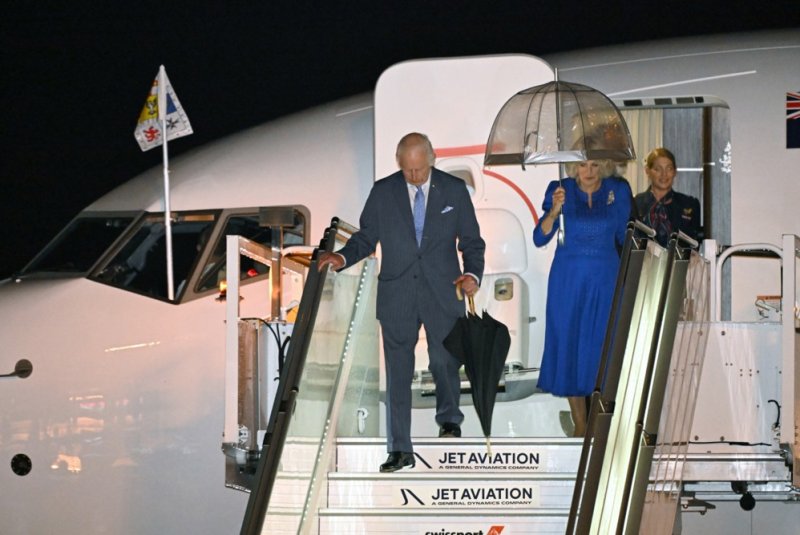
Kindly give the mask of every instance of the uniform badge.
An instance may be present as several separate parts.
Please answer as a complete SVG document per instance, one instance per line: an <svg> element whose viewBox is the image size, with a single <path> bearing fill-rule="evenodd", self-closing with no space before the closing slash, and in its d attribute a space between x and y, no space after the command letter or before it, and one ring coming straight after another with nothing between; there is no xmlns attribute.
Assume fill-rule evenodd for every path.
<svg viewBox="0 0 800 535"><path fill-rule="evenodd" d="M607 205L610 205L614 203L615 201L615 196L613 191L610 191L607 198Z"/></svg>

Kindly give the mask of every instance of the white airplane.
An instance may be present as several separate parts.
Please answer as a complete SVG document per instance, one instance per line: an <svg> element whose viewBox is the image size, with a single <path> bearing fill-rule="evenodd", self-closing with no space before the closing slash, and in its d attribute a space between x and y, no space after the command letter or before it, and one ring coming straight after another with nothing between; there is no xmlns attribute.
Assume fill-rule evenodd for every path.
<svg viewBox="0 0 800 535"><path fill-rule="evenodd" d="M515 55L409 61L389 68L378 80L374 94L356 96L259 126L203 147L170 162L176 297L167 299L161 167L146 172L89 205L20 273L0 283L0 338L4 343L0 366L0 428L0 532L12 534L65 533L232 533L240 527L249 495L226 486L225 457L221 450L225 411L225 301L219 299L226 235L238 235L269 246L316 245L334 215L355 224L373 181L394 171L394 145L405 132L424 131L434 141L438 166L468 181L487 245L487 276L481 303L509 325L514 338L507 362L533 385L543 343L546 284L552 249L534 249L530 240L547 182L558 177L557 166L483 167L484 146L496 112L516 91L552 80L557 67L559 79L588 85L610 96L625 115L641 157L655 146L668 146L680 157L676 189L702 198L706 234L721 244L781 244L782 234L800 235L796 206L800 196L800 148L787 149L787 130L800 88L800 30L743 35L725 35L620 46L558 54L544 59ZM721 320L775 323L781 289L780 265L770 260L735 258L722 297ZM498 404L495 420L497 436L564 436L558 417L567 403L532 391ZM297 285L273 294L268 274L256 262L242 262L241 317L282 317L298 298ZM684 513L683 533L742 532L745 517L755 526L766 525L765 515L779 515L773 526L797 526L800 506L780 503L776 511L760 504L753 512L740 511L737 503L725 515ZM646 187L640 165L633 161L623 172L637 192ZM742 385L712 385L713 392L767 388L751 378ZM433 420L414 416L415 433L426 434ZM778 376L782 364L777 356L762 366ZM476 421L467 420L464 433L479 434ZM794 410L784 404L784 423L794 421ZM421 352L417 362L421 378L427 365ZM780 527L769 533L795 533Z"/></svg>

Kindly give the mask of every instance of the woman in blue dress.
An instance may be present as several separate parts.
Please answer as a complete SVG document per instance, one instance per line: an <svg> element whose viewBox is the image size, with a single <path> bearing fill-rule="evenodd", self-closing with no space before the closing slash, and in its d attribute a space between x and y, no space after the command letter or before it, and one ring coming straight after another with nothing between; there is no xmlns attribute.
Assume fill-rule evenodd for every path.
<svg viewBox="0 0 800 535"><path fill-rule="evenodd" d="M543 204L544 216L538 223L532 236L536 247L546 246L557 233L559 212L564 211L564 242L558 244L549 275L546 314L545 344L538 383L539 388L558 396L568 397L576 436L584 436L587 417L586 397L594 390L619 264L618 247L622 245L632 208L632 192L625 178L613 177L614 163L605 159L566 164L569 178L551 182L546 191Z"/></svg>

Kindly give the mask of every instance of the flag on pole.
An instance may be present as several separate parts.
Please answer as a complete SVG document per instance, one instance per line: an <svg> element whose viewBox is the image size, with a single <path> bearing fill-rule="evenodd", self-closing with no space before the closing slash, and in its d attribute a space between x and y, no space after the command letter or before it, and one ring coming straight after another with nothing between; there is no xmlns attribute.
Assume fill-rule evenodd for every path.
<svg viewBox="0 0 800 535"><path fill-rule="evenodd" d="M146 151L152 148L162 145L163 141L162 126L159 115L159 75L157 75L153 82L152 86L138 120L134 135L142 151ZM165 119L168 141L177 138L189 135L193 133L188 117L184 111L164 71L163 78L165 89L162 93L166 101L165 110Z"/></svg>
<svg viewBox="0 0 800 535"><path fill-rule="evenodd" d="M800 91L786 93L786 136L787 148L800 148Z"/></svg>

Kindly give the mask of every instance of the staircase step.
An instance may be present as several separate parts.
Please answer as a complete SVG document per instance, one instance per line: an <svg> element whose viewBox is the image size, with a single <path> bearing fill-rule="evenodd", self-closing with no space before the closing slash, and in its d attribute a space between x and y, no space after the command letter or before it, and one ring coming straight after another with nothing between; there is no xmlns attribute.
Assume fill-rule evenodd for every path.
<svg viewBox="0 0 800 535"><path fill-rule="evenodd" d="M270 510L265 517L262 534L277 535L296 535L299 527L302 516L302 507L288 508L279 508L270 506Z"/></svg>
<svg viewBox="0 0 800 535"><path fill-rule="evenodd" d="M277 472L274 485L274 491L270 498L270 510L292 510L303 507L307 496L309 486L312 476L310 472L303 473L299 472Z"/></svg>
<svg viewBox="0 0 800 535"><path fill-rule="evenodd" d="M414 472L457 473L570 473L574 474L577 469L584 439L573 438L550 439L521 438L504 438L493 440L488 450L484 439L467 438L457 439L435 439L414 441L416 461ZM374 473L387 457L385 439L342 438L337 441L336 471Z"/></svg>
<svg viewBox="0 0 800 535"><path fill-rule="evenodd" d="M317 458L320 445L320 438L311 439L292 437L286 441L283 447L281 458L281 470L289 472L309 472L313 470Z"/></svg>
<svg viewBox="0 0 800 535"><path fill-rule="evenodd" d="M414 535L470 534L475 535L520 535L534 533L544 535L564 535L569 513L569 509L542 509L531 511L496 509L469 510L444 508L405 510L373 508L367 509L356 508L352 509L328 508L319 510L319 535L359 534Z"/></svg>
<svg viewBox="0 0 800 535"><path fill-rule="evenodd" d="M575 475L567 473L561 474L513 473L493 474L417 473L405 470L389 474L331 473L328 477L328 506L333 508L372 507L406 510L422 508L455 508L482 509L490 508L510 510L517 509L531 510L538 508L568 508L571 504Z"/></svg>

